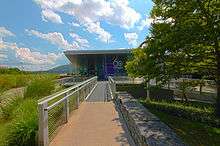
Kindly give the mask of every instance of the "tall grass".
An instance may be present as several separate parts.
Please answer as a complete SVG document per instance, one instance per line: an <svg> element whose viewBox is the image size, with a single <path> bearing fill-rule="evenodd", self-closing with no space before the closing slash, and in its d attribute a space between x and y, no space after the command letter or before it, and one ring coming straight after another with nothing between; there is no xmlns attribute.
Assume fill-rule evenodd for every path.
<svg viewBox="0 0 220 146"><path fill-rule="evenodd" d="M12 113L13 110L16 109L17 106L20 105L20 104L22 101L23 100L22 97L15 97L14 99L9 102L4 104L0 104L0 117L1 119L7 121L5 120L9 120L13 118Z"/></svg>
<svg viewBox="0 0 220 146"><path fill-rule="evenodd" d="M0 143L4 143L7 146L32 146L36 145L37 133L38 127L37 100L45 96L51 95L55 88L55 82L54 80L56 76L54 75L42 75L33 74L29 75L16 75L13 77L10 75L5 75L5 79L1 74L0 77L0 85L2 85L1 81L4 80L8 85L4 87L7 88L22 86L26 86L23 99L22 97L14 98L13 102L8 103L1 107L2 115L0 120L5 119L8 123L6 128L4 128L5 135L4 142L0 139ZM1 136L3 134L0 134L0 138ZM1 130L1 124L0 127Z"/></svg>
<svg viewBox="0 0 220 146"><path fill-rule="evenodd" d="M53 75L51 74L1 74L0 77L0 94L6 90L13 88L21 87L26 86L32 82L32 81L44 78L49 78L53 80L58 76L54 74Z"/></svg>
<svg viewBox="0 0 220 146"><path fill-rule="evenodd" d="M31 82L31 84L27 86L24 96L24 98L34 98L38 99L44 96L46 96L52 93L52 92L55 88L55 84L54 81L49 78L43 78L41 79L35 80Z"/></svg>
<svg viewBox="0 0 220 146"><path fill-rule="evenodd" d="M15 117L10 125L11 128L9 129L7 137L7 145L10 146L32 146L36 145L36 132L38 127L37 120L37 103L35 100L31 99L25 99L27 100L23 101L13 113L14 117Z"/></svg>

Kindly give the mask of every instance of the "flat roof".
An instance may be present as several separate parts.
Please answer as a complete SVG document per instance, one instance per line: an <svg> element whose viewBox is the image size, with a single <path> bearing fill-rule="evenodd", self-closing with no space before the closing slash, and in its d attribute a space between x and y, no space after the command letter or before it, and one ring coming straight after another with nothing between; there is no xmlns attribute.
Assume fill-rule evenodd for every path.
<svg viewBox="0 0 220 146"><path fill-rule="evenodd" d="M90 55L95 54L93 55L98 54L126 54L131 53L131 50L133 49L115 49L113 50L72 50L64 51L64 54L67 55L88 55L92 54Z"/></svg>

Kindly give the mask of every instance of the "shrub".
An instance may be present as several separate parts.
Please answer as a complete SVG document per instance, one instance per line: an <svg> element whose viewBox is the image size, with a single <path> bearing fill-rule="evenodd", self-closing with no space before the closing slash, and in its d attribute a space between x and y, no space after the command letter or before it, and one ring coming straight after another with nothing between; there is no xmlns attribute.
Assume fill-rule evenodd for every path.
<svg viewBox="0 0 220 146"><path fill-rule="evenodd" d="M23 102L13 113L13 114L15 118L12 122L10 126L6 140L7 145L10 146L32 146L36 145L36 138L38 126L37 123L37 105L36 101L28 99L27 99L23 101Z"/></svg>
<svg viewBox="0 0 220 146"><path fill-rule="evenodd" d="M145 85L143 84L117 84L116 87L117 91L126 91L134 97L136 98L145 97L147 96L147 91L146 93Z"/></svg>
<svg viewBox="0 0 220 146"><path fill-rule="evenodd" d="M49 78L40 78L42 79L37 79L33 81L28 85L26 90L24 94L24 97L27 98L34 98L38 99L44 96L50 95L55 88L55 82Z"/></svg>
<svg viewBox="0 0 220 146"><path fill-rule="evenodd" d="M206 123L213 126L219 127L220 125L220 119L217 118L214 113L214 108L210 106L204 106L200 105L196 106L185 103L176 102L158 101L149 101L149 100L141 103L146 106L148 108L155 109L160 111L165 112L172 115L184 118L195 121Z"/></svg>

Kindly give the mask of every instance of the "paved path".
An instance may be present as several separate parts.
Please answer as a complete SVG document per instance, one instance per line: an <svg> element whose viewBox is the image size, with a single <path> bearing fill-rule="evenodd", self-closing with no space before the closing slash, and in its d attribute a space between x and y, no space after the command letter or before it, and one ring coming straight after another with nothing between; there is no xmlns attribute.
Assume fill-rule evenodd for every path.
<svg viewBox="0 0 220 146"><path fill-rule="evenodd" d="M73 112L70 118L68 123L62 127L56 136L49 145L52 146L125 146L134 145L132 140L127 131L126 132L126 127L123 123L120 116L116 110L112 102L103 102L103 96L98 95L98 94L105 95L103 91L105 86L101 86L105 84L104 82L99 82L98 85L92 94L88 101L82 103L79 109ZM93 94L97 94L98 97L93 95ZM95 101L97 102L90 102Z"/></svg>
<svg viewBox="0 0 220 146"><path fill-rule="evenodd" d="M107 90L108 92L107 87L107 82L103 81L99 81L101 82L98 82L96 87L92 94L91 95L86 101L91 102L104 102L107 98L108 94L107 96Z"/></svg>

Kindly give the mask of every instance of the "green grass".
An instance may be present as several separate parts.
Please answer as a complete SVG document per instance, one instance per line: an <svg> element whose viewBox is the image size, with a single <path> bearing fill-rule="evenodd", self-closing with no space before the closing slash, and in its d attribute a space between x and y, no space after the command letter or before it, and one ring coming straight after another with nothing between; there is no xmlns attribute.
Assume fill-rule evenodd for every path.
<svg viewBox="0 0 220 146"><path fill-rule="evenodd" d="M6 138L7 146L34 146L36 143L36 138L38 126L37 115L37 101L33 99L25 99L13 112L13 117L14 117L11 123L9 124L10 128L8 129L8 133L6 134Z"/></svg>
<svg viewBox="0 0 220 146"><path fill-rule="evenodd" d="M48 78L45 78L41 79L34 80L27 86L24 96L24 98L34 98L38 99L45 96L50 95L53 91L54 89L55 91L55 83L52 79Z"/></svg>
<svg viewBox="0 0 220 146"><path fill-rule="evenodd" d="M49 95L59 90L64 89L60 86L56 86L54 79L57 77L52 74L13 74L0 74L0 91L7 90L12 88L16 88L20 86L26 86L24 93L24 97L15 98L15 96L11 97L10 96L10 100L0 99L1 103L0 116L0 146L31 146L36 144L36 139L38 123L37 118L37 100L44 97Z"/></svg>
<svg viewBox="0 0 220 146"><path fill-rule="evenodd" d="M0 74L0 93L1 95L4 91L14 88L23 87L28 85L29 84L34 80L46 78L49 78L53 80L57 78L57 75L53 74Z"/></svg>
<svg viewBox="0 0 220 146"><path fill-rule="evenodd" d="M191 146L219 146L220 144L220 128L217 128L209 126L205 124L201 124L201 123L189 120L174 116L168 114L154 109L148 109L157 116L165 123L175 131L180 138L187 144Z"/></svg>
<svg viewBox="0 0 220 146"><path fill-rule="evenodd" d="M6 134L8 133L8 129L10 122L11 121L8 121L0 120L0 146L5 146L6 144Z"/></svg>

